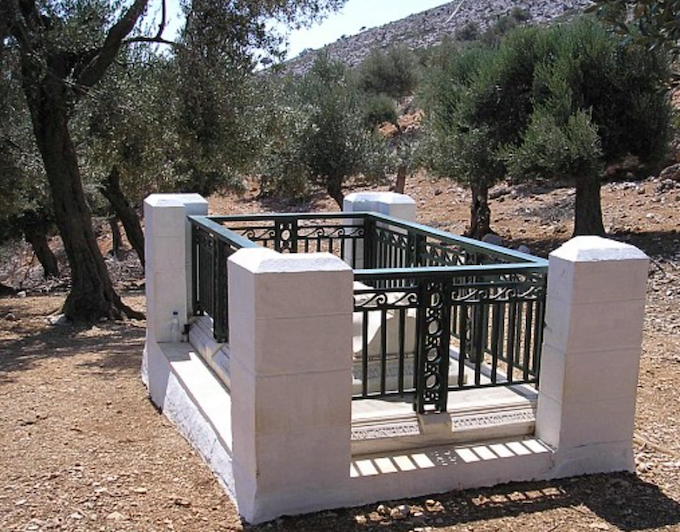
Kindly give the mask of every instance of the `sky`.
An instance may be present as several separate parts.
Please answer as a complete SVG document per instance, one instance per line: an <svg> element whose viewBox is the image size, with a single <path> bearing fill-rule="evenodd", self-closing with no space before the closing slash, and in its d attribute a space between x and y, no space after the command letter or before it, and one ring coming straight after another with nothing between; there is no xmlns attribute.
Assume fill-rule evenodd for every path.
<svg viewBox="0 0 680 532"><path fill-rule="evenodd" d="M318 49L337 40L344 35L349 36L359 33L362 27L370 28L382 25L450 2L452 0L348 0L343 8L312 27L291 32L288 38L288 58L294 57L307 48ZM171 37L175 35L182 22L180 18L179 0L168 0L168 8L169 20L164 36ZM148 21L153 20L159 13L153 10L147 17Z"/></svg>

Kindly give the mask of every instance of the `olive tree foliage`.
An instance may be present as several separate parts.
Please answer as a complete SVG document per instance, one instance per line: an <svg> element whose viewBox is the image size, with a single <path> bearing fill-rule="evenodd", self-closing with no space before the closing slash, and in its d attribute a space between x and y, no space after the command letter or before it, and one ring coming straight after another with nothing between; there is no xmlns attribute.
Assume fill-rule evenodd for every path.
<svg viewBox="0 0 680 532"><path fill-rule="evenodd" d="M412 51L404 45L390 47L385 51L374 48L358 68L358 84L360 89L369 94L378 95L383 94L396 99L413 94L419 80L419 67L416 57Z"/></svg>
<svg viewBox="0 0 680 532"><path fill-rule="evenodd" d="M32 132L28 112L20 87L9 78L5 76L0 79L0 244L7 239L23 236L30 245L43 268L45 277L59 275L59 267L56 257L49 247L46 234L52 229L54 219L47 188L43 166ZM4 63L16 59L8 54L0 57L0 63Z"/></svg>
<svg viewBox="0 0 680 532"><path fill-rule="evenodd" d="M469 186L472 191L470 234L479 238L489 231L487 188L508 175L515 179L572 179L576 185L575 234L604 234L600 197L600 179L605 165L629 154L637 156L643 163L654 164L665 152L670 113L664 83L668 75L668 65L663 56L623 48L618 40L588 18L566 25L543 29L533 28L514 30L497 48L468 50L453 58L445 68L431 73L428 85L429 137L427 159L434 170Z"/></svg>
<svg viewBox="0 0 680 532"><path fill-rule="evenodd" d="M174 46L181 43L169 43L163 36L165 25L165 0L75 0L5 0L0 5L0 53L11 55L15 60L3 64L12 66L2 74L21 86L30 116L33 134L41 157L54 209L55 220L62 238L71 269L71 290L62 309L68 318L92 321L104 316L114 318L136 314L125 306L113 288L92 227L91 212L85 193L79 155L73 138L72 121L82 101L93 94L124 51L131 46L158 43ZM223 27L237 58L253 57L260 50L271 50L276 40L267 29L268 21L273 18L288 22L309 20L343 4L341 0L196 0L186 3L187 21L203 18L207 24ZM142 18L147 8L158 8L163 15L157 29L145 33L142 29ZM235 62L233 68L247 68L247 62Z"/></svg>
<svg viewBox="0 0 680 532"><path fill-rule="evenodd" d="M587 11L596 13L599 18L607 23L619 34L624 37L626 43L633 43L652 50L658 47L669 49L676 57L680 51L680 1L676 0L594 0L592 5Z"/></svg>
<svg viewBox="0 0 680 532"><path fill-rule="evenodd" d="M470 223L466 234L479 239L491 231L488 189L505 177L505 167L499 154L505 145L516 143L528 121L531 105L531 89L536 58L541 52L542 43L536 29L517 31L500 48L472 47L451 56L437 67L433 67L426 76L422 97L426 113L426 135L421 153L424 163L437 175L450 177L471 189Z"/></svg>
<svg viewBox="0 0 680 532"><path fill-rule="evenodd" d="M279 108L271 115L276 122L269 129L279 133L273 135L263 160L262 173L264 186L272 193L302 196L309 190L309 184L320 183L341 208L343 203L343 186L345 179L361 173L368 178L382 179L390 165L389 155L384 141L373 127L367 126L362 101L344 64L330 59L327 54L320 53L309 72L299 79L289 79L279 91Z"/></svg>

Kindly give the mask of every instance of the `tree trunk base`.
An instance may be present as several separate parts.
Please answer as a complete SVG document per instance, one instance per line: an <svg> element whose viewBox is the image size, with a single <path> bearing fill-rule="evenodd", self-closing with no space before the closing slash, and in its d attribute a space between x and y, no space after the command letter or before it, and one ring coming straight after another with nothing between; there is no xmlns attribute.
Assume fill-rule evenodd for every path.
<svg viewBox="0 0 680 532"><path fill-rule="evenodd" d="M600 236L605 236L606 232L603 223L601 200L601 185L598 176L579 176L576 181L575 216L573 236L593 235Z"/></svg>
<svg viewBox="0 0 680 532"><path fill-rule="evenodd" d="M488 203L488 187L484 185L470 187L472 194L470 209L470 223L469 227L465 233L465 236L477 239L482 240L484 236L492 232L490 226L490 222L491 212Z"/></svg>

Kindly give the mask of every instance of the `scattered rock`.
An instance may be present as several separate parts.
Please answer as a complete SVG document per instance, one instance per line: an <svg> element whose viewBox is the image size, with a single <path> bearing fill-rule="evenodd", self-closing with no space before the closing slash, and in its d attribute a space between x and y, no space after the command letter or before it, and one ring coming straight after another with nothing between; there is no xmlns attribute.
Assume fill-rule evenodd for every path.
<svg viewBox="0 0 680 532"><path fill-rule="evenodd" d="M11 312L10 312L6 314L4 319L12 322L17 320L16 315Z"/></svg>
<svg viewBox="0 0 680 532"><path fill-rule="evenodd" d="M355 518L356 523L360 525L366 525L368 522L368 520L366 516L362 515L356 515Z"/></svg>
<svg viewBox="0 0 680 532"><path fill-rule="evenodd" d="M137 487L132 490L134 493L143 494L148 492L148 489L144 487Z"/></svg>
<svg viewBox="0 0 680 532"><path fill-rule="evenodd" d="M26 291L20 291L15 295L19 298L26 298L27 296L27 295Z"/></svg>
<svg viewBox="0 0 680 532"><path fill-rule="evenodd" d="M56 314L58 315L49 316L48 321L51 325L61 327L67 327L71 325L70 320L63 314Z"/></svg>
<svg viewBox="0 0 680 532"><path fill-rule="evenodd" d="M410 514L410 510L409 506L405 504L402 504L395 507L390 511L390 515L392 519L397 520L403 520L408 518Z"/></svg>
<svg viewBox="0 0 680 532"><path fill-rule="evenodd" d="M107 515L106 520L119 522L122 521L126 521L129 519L126 515L116 511L113 512Z"/></svg>
<svg viewBox="0 0 680 532"><path fill-rule="evenodd" d="M680 182L680 163L676 163L666 168L660 173L659 178L660 181L663 181L667 179L673 181Z"/></svg>
<svg viewBox="0 0 680 532"><path fill-rule="evenodd" d="M376 508L376 512L381 515L386 515L388 514L390 510L389 509L386 505L382 504L381 504Z"/></svg>
<svg viewBox="0 0 680 532"><path fill-rule="evenodd" d="M483 242L499 246L503 246L503 240L499 235L491 233L485 235L482 239Z"/></svg>
<svg viewBox="0 0 680 532"><path fill-rule="evenodd" d="M191 506L191 502L188 500L181 497L175 496L171 496L174 505L182 507L187 507Z"/></svg>

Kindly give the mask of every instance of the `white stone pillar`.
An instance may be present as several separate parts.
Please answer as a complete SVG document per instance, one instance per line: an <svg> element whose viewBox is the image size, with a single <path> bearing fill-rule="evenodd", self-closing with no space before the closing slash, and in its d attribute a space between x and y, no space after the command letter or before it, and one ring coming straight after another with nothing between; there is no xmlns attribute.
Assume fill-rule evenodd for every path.
<svg viewBox="0 0 680 532"><path fill-rule="evenodd" d="M414 200L407 195L391 192L357 192L345 196L343 203L343 212L374 212L409 222L416 222L416 205ZM363 240L359 240L357 247L356 269L360 269L364 267L364 257ZM350 265L352 262L352 251L351 246L347 246L343 259ZM360 224L352 220L348 220L347 225L357 225Z"/></svg>
<svg viewBox="0 0 680 532"><path fill-rule="evenodd" d="M149 372L155 360L160 360L157 342L170 342L171 335L170 326L174 311L178 312L181 328L187 322L190 310L191 256L190 251L191 233L187 215L206 215L208 211L208 202L198 194L154 194L147 197L144 202L145 238L145 274L147 329L142 371L143 380L148 386L154 400L162 400L162 383L157 386L149 380Z"/></svg>
<svg viewBox="0 0 680 532"><path fill-rule="evenodd" d="M637 384L645 308L646 286L649 259L643 252L632 246L598 237L587 236L574 238L550 254L545 332L541 364L536 433L539 438L556 449L554 470L548 476L557 477L609 471L633 470L634 464L632 448Z"/></svg>
<svg viewBox="0 0 680 532"><path fill-rule="evenodd" d="M232 422L235 489L240 513L251 523L258 523L285 514L301 513L333 506L333 502L347 486L350 472L351 402L352 281L352 270L342 260L327 253L282 255L267 249L243 249L229 258L229 286Z"/></svg>

